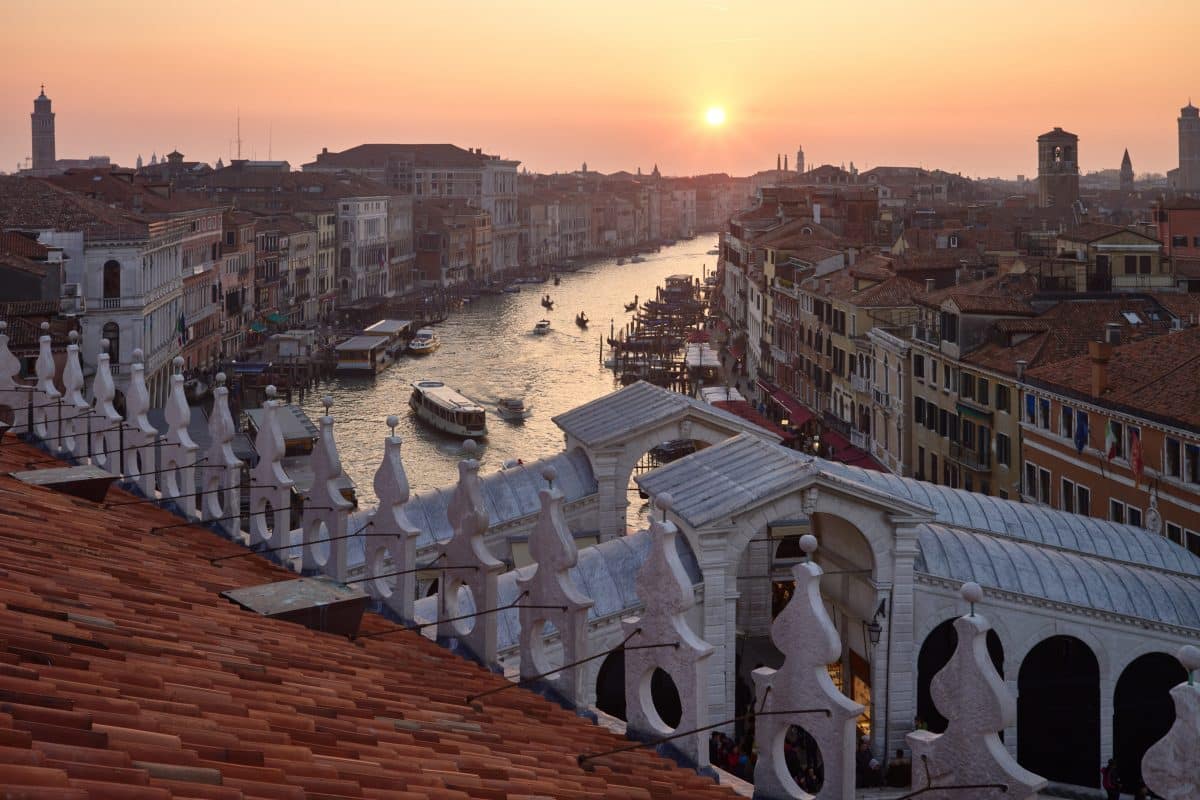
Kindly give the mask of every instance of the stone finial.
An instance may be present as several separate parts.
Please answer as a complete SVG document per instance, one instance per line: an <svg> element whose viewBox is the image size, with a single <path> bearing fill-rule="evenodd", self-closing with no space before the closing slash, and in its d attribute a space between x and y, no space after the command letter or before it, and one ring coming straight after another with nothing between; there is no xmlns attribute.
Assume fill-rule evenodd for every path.
<svg viewBox="0 0 1200 800"><path fill-rule="evenodd" d="M790 773L785 760L784 748L789 725L802 726L817 742L824 764L824 781L820 796L833 798L854 797L856 722L864 708L837 690L826 667L843 656L840 638L821 598L820 585L823 569L811 559L817 548L815 536L804 535L799 543L809 560L792 567L795 588L789 602L772 623L770 637L784 656L783 665L777 670L763 667L755 670L753 676L756 687L756 708L765 711L784 711L792 709L829 709L830 715L818 714L761 716L756 720L759 754L754 775L756 791L767 797L807 798L812 796L802 791Z"/></svg>
<svg viewBox="0 0 1200 800"><path fill-rule="evenodd" d="M161 470L159 483L163 487L165 495L176 502L187 517L196 514L196 487L194 463L197 457L198 447L190 435L191 410L188 404L183 386L184 378L180 371L182 358L177 357L174 361L174 372L170 377L170 386L164 411L168 429L160 450Z"/></svg>
<svg viewBox="0 0 1200 800"><path fill-rule="evenodd" d="M416 542L420 531L407 517L404 507L410 497L410 487L401 456L402 439L394 433L399 420L393 415L386 420L393 433L385 439L383 460L375 474L373 486L379 504L370 517L371 538L366 540L366 590L377 600L406 622L414 619L414 603L417 582L415 573L400 574L416 567Z"/></svg>
<svg viewBox="0 0 1200 800"><path fill-rule="evenodd" d="M965 582L960 589L960 594L970 605L970 613L973 617L975 613L975 604L982 602L983 596L983 591L981 586L975 582Z"/></svg>
<svg viewBox="0 0 1200 800"><path fill-rule="evenodd" d="M215 376L212 411L209 417L209 437L211 442L206 459L206 466L212 467L203 471L201 482L205 492L201 499L202 518L215 522L231 538L242 538L239 519L227 519L240 508L240 479L242 463L233 452L232 443L236 430L229 403L229 391L226 385L226 374L219 371Z"/></svg>
<svg viewBox="0 0 1200 800"><path fill-rule="evenodd" d="M1178 651L1178 659L1188 674L1187 680L1170 690L1175 712L1175 722L1164 737L1150 747L1143 757L1141 766L1144 782L1156 795L1167 800L1193 800L1200 796L1200 769L1197 765L1197 755L1200 751L1200 685L1196 680L1196 672L1200 670L1200 648L1186 644Z"/></svg>
<svg viewBox="0 0 1200 800"><path fill-rule="evenodd" d="M92 391L98 423L93 425L91 440L91 460L93 464L113 474L120 474L122 469L119 452L121 443L119 426L124 422L114 406L115 394L115 387L111 371L110 357L103 345L97 357L96 375L93 381Z"/></svg>
<svg viewBox="0 0 1200 800"><path fill-rule="evenodd" d="M57 444L59 451L76 456L84 455L88 438L86 417L90 412L90 406L82 394L85 384L78 343L78 331L71 330L68 337L70 342L68 346L62 375L64 406L62 410L60 440Z"/></svg>
<svg viewBox="0 0 1200 800"><path fill-rule="evenodd" d="M547 465L542 471L541 474L544 480L546 480L549 488L553 490L553 485L558 475L557 469L551 465Z"/></svg>
<svg viewBox="0 0 1200 800"><path fill-rule="evenodd" d="M342 494L340 484L343 472L334 434L334 419L327 413L320 419L320 435L310 459L313 475L313 483L305 498L302 521L304 547L303 551L302 568L305 573L321 572L339 581L345 581L348 576L348 563L347 518L352 505ZM326 412L333 399L326 395Z"/></svg>
<svg viewBox="0 0 1200 800"><path fill-rule="evenodd" d="M155 492L155 443L159 433L150 423L147 416L150 408L150 396L146 381L142 349L135 349L131 355L130 378L126 394L126 428L123 472L127 479L136 480L143 492L153 497Z"/></svg>
<svg viewBox="0 0 1200 800"><path fill-rule="evenodd" d="M395 438L396 436L395 430L399 423L399 419L397 415L389 415L384 422L390 431L390 437Z"/></svg>
<svg viewBox="0 0 1200 800"><path fill-rule="evenodd" d="M676 730L693 730L707 724L708 660L715 648L694 633L685 616L695 604L694 588L676 549L677 527L672 523L664 520L650 522L650 550L636 577L637 594L644 608L640 617L622 620L622 627L631 644L664 644L677 646L625 651L625 670L627 730L633 736L664 736L673 732L656 710L651 694L651 679L656 669L661 669L674 681L680 700L682 714ZM707 736L699 733L675 740L674 747L684 759L701 768L708 764ZM659 495L655 503L665 513L671 506L670 497Z"/></svg>
<svg viewBox="0 0 1200 800"><path fill-rule="evenodd" d="M332 396L328 394L322 396L321 402L325 410L325 416L330 416L330 409L333 404L334 400Z"/></svg>
<svg viewBox="0 0 1200 800"><path fill-rule="evenodd" d="M467 458L459 461L459 480L449 503L447 514L454 532L451 538L440 544L440 563L450 566L442 570L439 582L439 618L459 617L469 613L459 605L460 588L467 587L472 595L476 611L494 610L498 601L497 577L504 565L488 551L484 538L490 523L490 516L484 502L478 460ZM453 622L453 634L482 664L491 665L496 659L498 617L492 612ZM475 441L469 440L462 446L469 456L476 450ZM439 628L438 638L447 638Z"/></svg>
<svg viewBox="0 0 1200 800"><path fill-rule="evenodd" d="M1020 767L998 738L1000 732L1016 720L1016 701L995 668L988 653L986 639L990 626L984 616L973 612L958 618L954 622L958 642L954 653L944 668L935 675L931 683L931 693L936 709L949 721L945 733L939 734L924 730L911 732L906 737L913 754L913 786L927 780L931 786L1002 784L1008 789L975 789L972 796L985 800L1032 800L1047 783L1045 779ZM982 591L976 583L962 586L961 595L974 605L982 599Z"/></svg>
<svg viewBox="0 0 1200 800"><path fill-rule="evenodd" d="M110 350L111 346L111 341L107 338L100 338L100 351L103 353L108 354Z"/></svg>
<svg viewBox="0 0 1200 800"><path fill-rule="evenodd" d="M49 332L49 323L44 321L41 325L42 333L39 338L39 354L35 364L35 372L37 379L37 387L51 399L59 398L60 394L54 384L56 367L52 351L52 341Z"/></svg>
<svg viewBox="0 0 1200 800"><path fill-rule="evenodd" d="M9 338L7 334L8 323L0 319L0 390L12 390L15 386L15 379L20 371L20 361L12 353L9 347ZM10 404L15 409L16 403Z"/></svg>
<svg viewBox="0 0 1200 800"><path fill-rule="evenodd" d="M251 472L251 502L250 531L251 545L263 544L274 546L290 532L290 511L291 489L294 484L283 469L282 460L285 450L282 430L277 416L281 402L274 399L275 393L274 386L266 386L267 399L263 404L261 422L255 441L255 449L260 459Z"/></svg>
<svg viewBox="0 0 1200 800"><path fill-rule="evenodd" d="M144 363L144 351L140 348L135 348L131 354L131 361L138 364Z"/></svg>
<svg viewBox="0 0 1200 800"><path fill-rule="evenodd" d="M182 374L185 362L184 357L177 355L172 360L173 374Z"/></svg>
<svg viewBox="0 0 1200 800"><path fill-rule="evenodd" d="M520 608L519 644L521 676L526 679L547 673L553 668L545 652L545 624L552 623L559 633L563 664L570 664L585 657L587 649L587 615L594 602L577 587L570 574L578 559L577 549L562 508L564 496L561 491L550 488L539 491L541 508L537 522L529 538L529 551L536 563L535 571L527 577L518 577L518 584L529 606L543 606L560 608ZM571 665L544 679L565 699L578 707L584 699L583 669ZM542 472L548 481L553 481L555 469L548 467Z"/></svg>

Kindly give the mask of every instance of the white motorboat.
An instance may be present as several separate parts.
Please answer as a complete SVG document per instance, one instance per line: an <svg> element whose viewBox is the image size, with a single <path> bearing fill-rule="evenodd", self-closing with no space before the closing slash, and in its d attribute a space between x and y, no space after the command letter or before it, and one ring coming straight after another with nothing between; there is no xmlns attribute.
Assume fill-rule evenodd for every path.
<svg viewBox="0 0 1200 800"><path fill-rule="evenodd" d="M496 405L499 416L508 421L520 421L526 419L531 414L525 404L523 398L517 397L511 397L509 398L502 398L498 400Z"/></svg>
<svg viewBox="0 0 1200 800"><path fill-rule="evenodd" d="M410 406L419 418L441 431L454 435L475 438L486 437L486 413L483 407L439 381L425 380L412 382L413 392L410 398Z"/></svg>
<svg viewBox="0 0 1200 800"><path fill-rule="evenodd" d="M546 335L550 332L551 326L550 320L542 319L535 324L533 332L538 335Z"/></svg>
<svg viewBox="0 0 1200 800"><path fill-rule="evenodd" d="M641 263L646 260L644 257L640 255L635 255L631 257L630 262L633 263Z"/></svg>
<svg viewBox="0 0 1200 800"><path fill-rule="evenodd" d="M437 350L440 345L440 341L433 329L427 328L421 328L410 342L408 346L408 351L414 355L427 355Z"/></svg>

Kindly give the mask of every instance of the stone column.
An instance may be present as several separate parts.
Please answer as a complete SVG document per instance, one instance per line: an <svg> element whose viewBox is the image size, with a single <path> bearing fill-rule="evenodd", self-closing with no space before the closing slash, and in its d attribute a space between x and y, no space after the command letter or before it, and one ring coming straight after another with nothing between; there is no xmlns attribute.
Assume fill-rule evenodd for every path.
<svg viewBox="0 0 1200 800"><path fill-rule="evenodd" d="M734 531L724 529L700 533L697 556L704 580L703 615L703 628L699 635L714 648L708 677L709 718L715 721L729 719L735 716L737 608L736 565L728 550L727 541ZM732 726L727 726L726 733L732 733ZM694 544L698 540L689 536ZM730 582L735 585L731 591Z"/></svg>
<svg viewBox="0 0 1200 800"><path fill-rule="evenodd" d="M598 488L597 498L598 502L597 515L599 538L601 542L624 536L626 532L627 485L616 486L622 476L620 466L620 451L599 453L592 456L592 464Z"/></svg>
<svg viewBox="0 0 1200 800"><path fill-rule="evenodd" d="M872 660L873 753L883 762L886 755L905 745L905 735L912 727L916 709L916 653L914 641L914 564L918 551L917 533L914 521L896 519L889 616ZM884 727L887 731L886 742L883 736Z"/></svg>

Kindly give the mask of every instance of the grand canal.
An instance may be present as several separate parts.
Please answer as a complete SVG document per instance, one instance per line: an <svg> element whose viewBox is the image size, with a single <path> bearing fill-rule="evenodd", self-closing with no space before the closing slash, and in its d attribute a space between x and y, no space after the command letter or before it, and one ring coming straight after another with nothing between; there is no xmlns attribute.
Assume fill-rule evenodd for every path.
<svg viewBox="0 0 1200 800"><path fill-rule="evenodd" d="M633 316L623 308L635 296L648 299L668 274L700 275L715 268L716 257L705 253L715 246L715 234L705 234L646 256L644 262L619 265L611 258L562 275L561 284L523 284L521 293L481 297L435 327L442 344L438 352L422 357L406 356L375 378L334 378L305 396L304 409L315 421L322 413L321 396L332 395L336 435L344 469L357 485L360 504L374 505L373 476L381 460L386 416L397 414L407 473L414 492L453 483L457 479L456 462L462 457L461 440L443 434L415 419L407 405L412 380L439 379L488 408L488 435L479 452L484 473L498 470L507 459L531 460L561 451L563 440L551 417L618 388L612 372L601 365L600 342L609 335L610 322L619 328ZM495 401L505 396L523 396L532 413L525 422L513 424L495 414ZM542 317L550 320L553 328L548 336L533 335L533 327ZM586 331L577 327L573 319L582 310L592 322ZM547 312L539 301L547 292L554 301L554 309Z"/></svg>

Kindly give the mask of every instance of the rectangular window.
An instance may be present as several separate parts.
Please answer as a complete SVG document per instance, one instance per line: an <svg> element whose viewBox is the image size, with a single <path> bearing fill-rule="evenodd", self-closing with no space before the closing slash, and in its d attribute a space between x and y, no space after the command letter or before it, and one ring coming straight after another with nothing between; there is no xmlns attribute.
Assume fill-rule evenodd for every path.
<svg viewBox="0 0 1200 800"><path fill-rule="evenodd" d="M1124 273L1127 275L1133 275L1137 273L1137 256L1133 255L1124 255Z"/></svg>
<svg viewBox="0 0 1200 800"><path fill-rule="evenodd" d="M1007 490L1002 489L997 491L997 495L1000 499L1009 500L1009 494Z"/></svg>
<svg viewBox="0 0 1200 800"><path fill-rule="evenodd" d="M1025 400L1024 417L1025 422L1032 425L1036 425L1036 417L1037 399L1033 394L1027 393L1023 396Z"/></svg>
<svg viewBox="0 0 1200 800"><path fill-rule="evenodd" d="M1183 478L1186 482L1194 484L1200 483L1200 445L1188 444L1185 447L1184 474Z"/></svg>
<svg viewBox="0 0 1200 800"><path fill-rule="evenodd" d="M1066 478L1062 478L1060 489L1060 505L1062 510L1073 513L1075 512L1075 484Z"/></svg>
<svg viewBox="0 0 1200 800"><path fill-rule="evenodd" d="M997 463L1006 466L1011 466L1011 445L1009 437L1005 434L997 433L995 447Z"/></svg>
<svg viewBox="0 0 1200 800"><path fill-rule="evenodd" d="M1123 458L1125 455L1123 426L1120 422L1110 421L1111 430L1113 434L1111 448L1111 453L1109 453L1110 444L1108 435L1106 430L1106 439L1105 443L1106 455L1110 455L1115 458Z"/></svg>
<svg viewBox="0 0 1200 800"><path fill-rule="evenodd" d="M1193 247L1200 248L1200 235L1198 235L1193 237Z"/></svg>
<svg viewBox="0 0 1200 800"><path fill-rule="evenodd" d="M1037 494L1037 466L1026 461L1024 471L1024 482L1023 491L1025 495L1031 498L1036 498Z"/></svg>
<svg viewBox="0 0 1200 800"><path fill-rule="evenodd" d="M961 443L964 450L973 450L975 446L975 425L971 421L963 419L961 423Z"/></svg>
<svg viewBox="0 0 1200 800"><path fill-rule="evenodd" d="M1125 505L1119 501L1114 499L1110 499L1109 518L1112 521L1118 523L1125 523Z"/></svg>
<svg viewBox="0 0 1200 800"><path fill-rule="evenodd" d="M1185 235L1172 235L1172 247L1186 247L1188 243L1188 237Z"/></svg>
<svg viewBox="0 0 1200 800"><path fill-rule="evenodd" d="M1127 524L1137 527L1142 527L1142 509L1131 506L1126 506L1126 520Z"/></svg>
<svg viewBox="0 0 1200 800"><path fill-rule="evenodd" d="M1049 470L1041 468L1038 471L1038 498L1041 503L1049 505L1051 501L1051 474Z"/></svg>
<svg viewBox="0 0 1200 800"><path fill-rule="evenodd" d="M1072 409L1066 406L1060 406L1060 435L1068 439L1073 438L1074 432L1074 415Z"/></svg>
<svg viewBox="0 0 1200 800"><path fill-rule="evenodd" d="M1010 396L1009 387L1000 385L996 385L996 407L998 411L1010 412Z"/></svg>
<svg viewBox="0 0 1200 800"><path fill-rule="evenodd" d="M937 406L931 403L927 403L926 408L926 426L928 430L937 432L938 428L939 414L939 410Z"/></svg>
<svg viewBox="0 0 1200 800"><path fill-rule="evenodd" d="M974 400L976 386L975 385L975 376L964 372L961 376L960 389L960 394L964 397Z"/></svg>
<svg viewBox="0 0 1200 800"><path fill-rule="evenodd" d="M989 404L990 392L989 381L982 377L978 379L978 386L976 394L977 400L980 404L985 406Z"/></svg>
<svg viewBox="0 0 1200 800"><path fill-rule="evenodd" d="M947 392L951 390L952 378L952 370L947 364L943 369L943 389Z"/></svg>
<svg viewBox="0 0 1200 800"><path fill-rule="evenodd" d="M914 355L913 362L913 377L919 380L924 380L925 375L924 372L924 356L920 355Z"/></svg>
<svg viewBox="0 0 1200 800"><path fill-rule="evenodd" d="M1151 270L1152 260L1150 255L1139 255L1139 274L1150 274Z"/></svg>
<svg viewBox="0 0 1200 800"><path fill-rule="evenodd" d="M924 399L917 396L914 400L914 414L915 420L919 423L923 423L925 414L926 404Z"/></svg>
<svg viewBox="0 0 1200 800"><path fill-rule="evenodd" d="M930 481L936 484L938 477L938 469L937 456L933 454L930 454Z"/></svg>
<svg viewBox="0 0 1200 800"><path fill-rule="evenodd" d="M1182 476L1181 449L1181 444L1179 440L1169 437L1165 437L1164 464L1163 471L1166 476L1178 478Z"/></svg>
<svg viewBox="0 0 1200 800"><path fill-rule="evenodd" d="M1039 403L1038 426L1045 430L1051 430L1050 410L1051 406L1049 398L1039 398Z"/></svg>
<svg viewBox="0 0 1200 800"><path fill-rule="evenodd" d="M1165 529L1167 538L1174 543L1182 545L1184 543L1183 538L1183 530L1181 526L1168 522L1165 525Z"/></svg>
<svg viewBox="0 0 1200 800"><path fill-rule="evenodd" d="M1077 485L1076 488L1076 498L1075 509L1076 513L1084 515L1090 515L1090 489L1086 487Z"/></svg>
<svg viewBox="0 0 1200 800"><path fill-rule="evenodd" d="M939 423L938 432L943 437L949 437L949 413L944 409L939 409Z"/></svg>
<svg viewBox="0 0 1200 800"><path fill-rule="evenodd" d="M917 469L918 473L917 478L920 480L924 480L925 451L924 447L918 447Z"/></svg>
<svg viewBox="0 0 1200 800"><path fill-rule="evenodd" d="M930 359L930 382L936 386L938 379L938 361L935 359Z"/></svg>
<svg viewBox="0 0 1200 800"><path fill-rule="evenodd" d="M1190 530L1186 530L1185 533L1187 549L1194 554L1200 555L1200 533L1195 532Z"/></svg>

